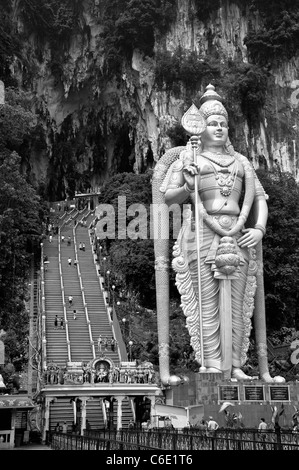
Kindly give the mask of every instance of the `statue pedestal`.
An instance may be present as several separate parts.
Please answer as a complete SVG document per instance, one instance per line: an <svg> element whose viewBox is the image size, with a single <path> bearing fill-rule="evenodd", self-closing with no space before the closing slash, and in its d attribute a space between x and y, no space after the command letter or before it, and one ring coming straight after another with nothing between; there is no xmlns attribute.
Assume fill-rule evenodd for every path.
<svg viewBox="0 0 299 470"><path fill-rule="evenodd" d="M203 405L203 416L206 420L210 415L214 417L220 426L225 427L226 425L227 412L237 414L239 418L239 425L243 425L246 427L256 427L260 421L260 417L264 417L267 423L271 423L273 414L274 407L283 412L280 418L280 425L285 428L292 427L292 417L294 413L294 406L299 407L299 382L289 382L281 384L267 383L260 380L241 381L237 381L233 379L225 379L222 373L204 373L189 374L189 383L180 385L170 390L166 396L167 403L176 406L182 406L186 407L190 406L199 405ZM220 411L221 407L225 403L230 403L225 412Z"/></svg>

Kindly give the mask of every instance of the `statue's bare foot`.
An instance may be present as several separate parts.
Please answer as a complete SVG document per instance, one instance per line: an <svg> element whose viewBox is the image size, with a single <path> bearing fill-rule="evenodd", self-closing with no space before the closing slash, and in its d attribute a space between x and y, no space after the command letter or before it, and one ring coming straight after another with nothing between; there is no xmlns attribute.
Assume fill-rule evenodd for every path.
<svg viewBox="0 0 299 470"><path fill-rule="evenodd" d="M285 378L281 376L276 376L272 378L269 372L263 373L261 379L267 383L283 383L285 382Z"/></svg>
<svg viewBox="0 0 299 470"><path fill-rule="evenodd" d="M234 378L238 380L250 380L254 379L252 377L247 375L239 368L233 368L232 373L232 378Z"/></svg>
<svg viewBox="0 0 299 470"><path fill-rule="evenodd" d="M216 368L210 367L206 369L206 372L211 373L221 373L222 371Z"/></svg>
<svg viewBox="0 0 299 470"><path fill-rule="evenodd" d="M269 383L273 383L274 381L275 380L271 377L269 372L267 372L263 374L262 375L261 377L264 382Z"/></svg>
<svg viewBox="0 0 299 470"><path fill-rule="evenodd" d="M276 383L285 383L286 381L284 377L280 376L274 376L273 380L275 384Z"/></svg>

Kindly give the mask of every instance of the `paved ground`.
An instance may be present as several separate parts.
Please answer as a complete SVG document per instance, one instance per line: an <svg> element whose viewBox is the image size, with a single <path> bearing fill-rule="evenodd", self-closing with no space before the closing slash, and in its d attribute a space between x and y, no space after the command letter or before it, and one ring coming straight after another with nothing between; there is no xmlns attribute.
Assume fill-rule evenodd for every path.
<svg viewBox="0 0 299 470"><path fill-rule="evenodd" d="M17 447L15 447L12 449L9 450L16 450L23 451L30 450L28 451L39 450L37 451L46 450L52 450L50 446L41 444L27 444L29 445L24 445Z"/></svg>

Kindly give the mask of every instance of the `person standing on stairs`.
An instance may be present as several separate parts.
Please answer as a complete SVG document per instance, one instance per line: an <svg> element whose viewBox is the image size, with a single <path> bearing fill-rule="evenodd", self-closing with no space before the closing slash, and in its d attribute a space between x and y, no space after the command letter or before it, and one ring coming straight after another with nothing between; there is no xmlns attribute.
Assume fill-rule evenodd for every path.
<svg viewBox="0 0 299 470"><path fill-rule="evenodd" d="M70 257L69 256L68 261L69 266L73 265L72 264L72 258Z"/></svg>
<svg viewBox="0 0 299 470"><path fill-rule="evenodd" d="M73 304L73 297L71 295L68 297L69 306L70 308Z"/></svg>
<svg viewBox="0 0 299 470"><path fill-rule="evenodd" d="M54 324L55 329L57 329L58 325L58 317L59 316L55 315Z"/></svg>
<svg viewBox="0 0 299 470"><path fill-rule="evenodd" d="M64 321L62 316L60 320L60 326L62 330L64 327Z"/></svg>
<svg viewBox="0 0 299 470"><path fill-rule="evenodd" d="M102 342L102 338L101 333L98 339L98 352L101 352L102 348L101 350Z"/></svg>
<svg viewBox="0 0 299 470"><path fill-rule="evenodd" d="M77 317L77 315L76 317L77 313L75 309L73 311L73 317L75 321Z"/></svg>

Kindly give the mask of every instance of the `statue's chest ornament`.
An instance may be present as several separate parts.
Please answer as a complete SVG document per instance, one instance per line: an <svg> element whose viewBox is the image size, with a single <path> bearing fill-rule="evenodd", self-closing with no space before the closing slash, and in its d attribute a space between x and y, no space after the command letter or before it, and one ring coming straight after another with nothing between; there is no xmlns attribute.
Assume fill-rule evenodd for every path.
<svg viewBox="0 0 299 470"><path fill-rule="evenodd" d="M238 165L234 157L225 155L216 155L206 152L202 154L209 162L209 167L214 171L216 183L218 184L220 190L220 194L224 197L228 197L231 195L236 179L238 169ZM216 168L215 164L221 168Z"/></svg>

